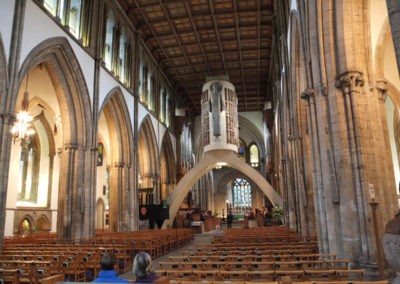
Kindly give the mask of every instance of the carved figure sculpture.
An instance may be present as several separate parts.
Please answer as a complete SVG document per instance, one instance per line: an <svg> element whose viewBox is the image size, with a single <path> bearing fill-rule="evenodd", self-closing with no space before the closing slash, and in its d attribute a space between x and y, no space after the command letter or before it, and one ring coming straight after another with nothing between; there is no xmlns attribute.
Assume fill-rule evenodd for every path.
<svg viewBox="0 0 400 284"><path fill-rule="evenodd" d="M222 82L216 81L210 85L210 88L209 110L211 112L213 131L213 135L219 137L217 136L221 136L221 120L220 122L221 112L225 109L225 105L222 93L221 94L223 87L221 83Z"/></svg>

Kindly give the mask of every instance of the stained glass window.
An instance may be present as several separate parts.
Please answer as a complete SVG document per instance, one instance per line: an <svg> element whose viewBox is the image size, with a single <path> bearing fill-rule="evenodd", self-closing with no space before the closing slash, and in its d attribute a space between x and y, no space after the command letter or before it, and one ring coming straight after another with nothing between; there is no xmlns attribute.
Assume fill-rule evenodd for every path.
<svg viewBox="0 0 400 284"><path fill-rule="evenodd" d="M250 208L252 203L251 194L251 187L248 181L244 179L238 178L234 180L233 187L233 203L234 207L239 207Z"/></svg>

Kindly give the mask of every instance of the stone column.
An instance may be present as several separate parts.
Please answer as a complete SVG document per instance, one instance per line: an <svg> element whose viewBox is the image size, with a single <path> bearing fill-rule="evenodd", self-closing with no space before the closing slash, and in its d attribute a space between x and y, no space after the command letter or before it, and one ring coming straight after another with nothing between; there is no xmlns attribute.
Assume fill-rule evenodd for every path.
<svg viewBox="0 0 400 284"><path fill-rule="evenodd" d="M354 228L343 227L343 238L353 240L344 242L345 257L348 257L354 261L352 265L357 266L362 265L371 260L371 250L370 246L371 242L368 227L368 209L365 185L364 169L361 147L361 139L360 130L358 124L356 97L361 91L364 84L363 73L356 71L350 71L339 75L337 81L337 87L341 89L343 93L344 107L346 122L346 130L348 145L343 150L349 160L348 182L346 188L342 189L345 195L346 202L341 208L343 224L346 224L350 219L354 223Z"/></svg>
<svg viewBox="0 0 400 284"><path fill-rule="evenodd" d="M20 1L15 1L13 25L11 33L10 52L8 60L4 60L8 63L8 83L3 77L2 80L9 84L5 88L5 92L0 94L0 108L2 112L0 115L0 168L2 169L0 172L0 252L3 244L6 209L6 205L8 185L8 180L11 144L10 131L15 119L13 111L13 103L18 95L18 74L20 63L20 52L21 48L26 4L26 0L22 0Z"/></svg>
<svg viewBox="0 0 400 284"><path fill-rule="evenodd" d="M384 80L378 80L376 83L376 88L378 93L379 105L379 110L381 121L381 127L383 135L383 142L385 146L382 150L384 153L381 155L386 159L382 159L380 168L383 174L378 174L382 179L383 190L377 192L379 201L383 204L386 206L380 206L380 211L385 215L390 216L397 207L391 206L394 202L393 201L393 197L390 193L390 188L393 188L391 180L395 181L392 159L391 160L392 155L387 118L386 113L385 104L388 93L387 92L387 82Z"/></svg>
<svg viewBox="0 0 400 284"><path fill-rule="evenodd" d="M399 75L400 73L400 1L398 0L386 0L387 7L390 24L392 35L396 57Z"/></svg>
<svg viewBox="0 0 400 284"><path fill-rule="evenodd" d="M57 225L57 235L59 239L71 239L73 232L73 220L74 214L80 214L80 212L74 212L74 205L75 175L75 158L78 147L74 144L70 143L65 145L63 151L60 156L61 159L60 164L60 173L65 173L62 175L60 175L60 180L58 204Z"/></svg>
<svg viewBox="0 0 400 284"><path fill-rule="evenodd" d="M123 216L124 212L122 212L123 202L123 189L124 191L123 184L123 163L115 163L110 169L110 180L109 203L109 210L110 230L114 232L120 231L122 227L123 220Z"/></svg>
<svg viewBox="0 0 400 284"><path fill-rule="evenodd" d="M2 250L5 226L6 208L7 193L8 187L7 188L9 167L10 155L5 155L5 148L4 150L5 144L1 148L1 156L0 165L2 170L0 174L0 184L3 184L0 188L0 251ZM15 115L10 112L0 113L0 119L1 133L2 141L7 140L5 139L11 140L10 135L10 130L15 120Z"/></svg>
<svg viewBox="0 0 400 284"><path fill-rule="evenodd" d="M321 253L329 253L329 246L328 229L326 217L325 198L325 194L322 182L321 171L321 166L319 146L318 135L318 126L316 114L315 97L315 90L310 88L302 92L301 98L306 101L308 127L310 135L312 160L314 193L315 211L317 222L316 220L316 225L319 247Z"/></svg>
<svg viewBox="0 0 400 284"><path fill-rule="evenodd" d="M139 230L139 199L138 184L139 168L138 145L138 132L139 118L138 114L139 110L139 82L140 54L139 52L140 48L141 32L136 30L135 39L135 52L133 65L134 67L133 82L134 80L133 92L134 96L133 125L133 141L134 145L133 166L133 192L131 193L132 199L132 207L131 209L133 213L130 222L130 228L133 230Z"/></svg>
<svg viewBox="0 0 400 284"><path fill-rule="evenodd" d="M153 175L153 194L154 198L153 200L153 204L159 204L160 202L160 189L161 191L160 184L160 175L157 173Z"/></svg>

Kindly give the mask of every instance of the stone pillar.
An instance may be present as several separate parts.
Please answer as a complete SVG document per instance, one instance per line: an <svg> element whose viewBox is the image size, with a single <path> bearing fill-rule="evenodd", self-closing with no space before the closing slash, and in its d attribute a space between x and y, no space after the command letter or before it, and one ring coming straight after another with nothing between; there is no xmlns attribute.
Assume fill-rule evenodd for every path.
<svg viewBox="0 0 400 284"><path fill-rule="evenodd" d="M356 267L371 261L371 250L370 246L371 242L369 233L368 220L369 220L365 185L364 168L361 147L361 131L358 127L357 106L355 103L356 97L361 91L364 84L363 73L356 71L350 71L339 75L337 81L337 87L342 89L343 96L344 110L346 119L345 124L348 144L343 149L344 157L348 163L344 165L349 167L348 175L342 178L347 179L346 188L342 188L344 204L342 204L341 209L343 224L348 223L350 219L353 224L353 229L346 226L342 226L343 244L345 255L353 261L352 265Z"/></svg>
<svg viewBox="0 0 400 284"><path fill-rule="evenodd" d="M88 152L89 156L88 161L89 159L89 167L90 177L84 177L84 179L88 181L89 184L86 186L84 194L85 197L83 206L84 208L84 216L85 216L82 227L83 237L95 237L96 224L95 220L96 216L96 200L97 178L97 159L98 153L97 140L95 136L96 131L97 127L93 127L93 136L92 145Z"/></svg>
<svg viewBox="0 0 400 284"><path fill-rule="evenodd" d="M2 169L0 172L0 252L3 244L6 209L6 205L8 185L8 180L10 157L11 141L10 134L10 130L15 119L12 107L13 103L18 95L18 75L20 63L20 52L21 48L25 14L26 0L22 0L20 1L15 1L14 16L11 33L10 52L8 60L4 61L8 63L8 83L3 77L2 80L9 84L5 88L5 92L0 94L0 107L3 113L0 114L0 168Z"/></svg>
<svg viewBox="0 0 400 284"><path fill-rule="evenodd" d="M115 163L110 169L110 179L109 202L109 210L110 230L114 232L120 231L122 229L123 217L124 212L123 212L123 189L124 191L123 184L123 163Z"/></svg>
<svg viewBox="0 0 400 284"><path fill-rule="evenodd" d="M396 57L399 75L400 73L400 1L396 0L386 0L387 7L390 24L392 35Z"/></svg>
<svg viewBox="0 0 400 284"><path fill-rule="evenodd" d="M398 202L393 202L393 196L390 191L393 187L393 183L395 179L394 175L394 171L392 159L392 152L391 150L389 132L385 104L388 93L387 86L387 82L383 80L378 80L376 83L376 87L379 103L379 112L381 120L382 137L384 145L384 149L380 149L381 159L379 159L379 164L378 168L380 172L377 177L381 179L382 190L377 191L378 198L381 203L386 205L384 206L380 206L379 211L383 213L387 217L381 220L389 218L398 206L394 205ZM383 224L381 224L383 230Z"/></svg>
<svg viewBox="0 0 400 284"><path fill-rule="evenodd" d="M160 175L156 173L153 177L153 193L154 195L153 204L159 204L160 202L160 189L161 191L160 184Z"/></svg>
<svg viewBox="0 0 400 284"><path fill-rule="evenodd" d="M139 184L138 186L139 180L138 178L139 174L139 169L138 146L138 139L139 135L138 132L139 118L138 114L139 110L139 81L140 55L139 51L140 49L141 32L136 30L135 39L135 53L133 65L134 67L134 83L133 92L134 96L133 125L133 141L134 145L133 166L133 192L131 193L132 199L132 210L133 214L130 216L134 216L130 221L130 228L134 230L139 230L139 191L138 193Z"/></svg>
<svg viewBox="0 0 400 284"><path fill-rule="evenodd" d="M2 185L0 188L0 251L2 250L5 227L6 207L7 194L8 186L7 188L10 157L10 155L6 155L7 151L6 151L4 143L1 147L1 154L0 165L3 170L1 171L0 176L0 184ZM10 112L0 113L0 124L2 143L6 140L11 140L10 135L10 130L15 120L15 115ZM8 148L12 145L8 142ZM10 152L8 149L8 154Z"/></svg>
<svg viewBox="0 0 400 284"><path fill-rule="evenodd" d="M316 221L316 225L319 247L321 253L329 253L329 244L328 231L329 233L326 217L325 198L325 194L322 182L321 171L321 166L318 136L318 126L316 114L315 95L315 90L310 88L302 92L301 98L306 101L308 127L310 135L313 173L314 197Z"/></svg>
<svg viewBox="0 0 400 284"><path fill-rule="evenodd" d="M60 169L60 173L64 173L60 176L60 180L58 204L57 225L57 235L59 239L71 239L73 232L73 224L74 214L80 214L80 212L74 212L74 200L75 180L75 163L76 154L78 147L74 144L67 144L64 146L64 150L61 154Z"/></svg>
<svg viewBox="0 0 400 284"><path fill-rule="evenodd" d="M121 193L120 191L121 197L121 201L120 208L119 208L121 216L121 220L120 231L128 231L129 225L129 215L130 211L129 204L129 197L130 189L129 176L130 178L129 169L130 169L129 164L125 163L123 166L121 174Z"/></svg>

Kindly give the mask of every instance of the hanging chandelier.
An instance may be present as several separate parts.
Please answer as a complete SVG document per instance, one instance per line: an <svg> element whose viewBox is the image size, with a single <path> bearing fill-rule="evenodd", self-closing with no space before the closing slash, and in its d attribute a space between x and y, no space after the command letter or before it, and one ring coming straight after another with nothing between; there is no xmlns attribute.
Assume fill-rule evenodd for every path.
<svg viewBox="0 0 400 284"><path fill-rule="evenodd" d="M21 104L21 109L16 115L16 121L11 129L11 133L14 138L14 142L18 140L29 141L29 138L36 132L32 123L33 117L29 113L29 98L28 85L29 73L26 79L26 87L23 98Z"/></svg>

